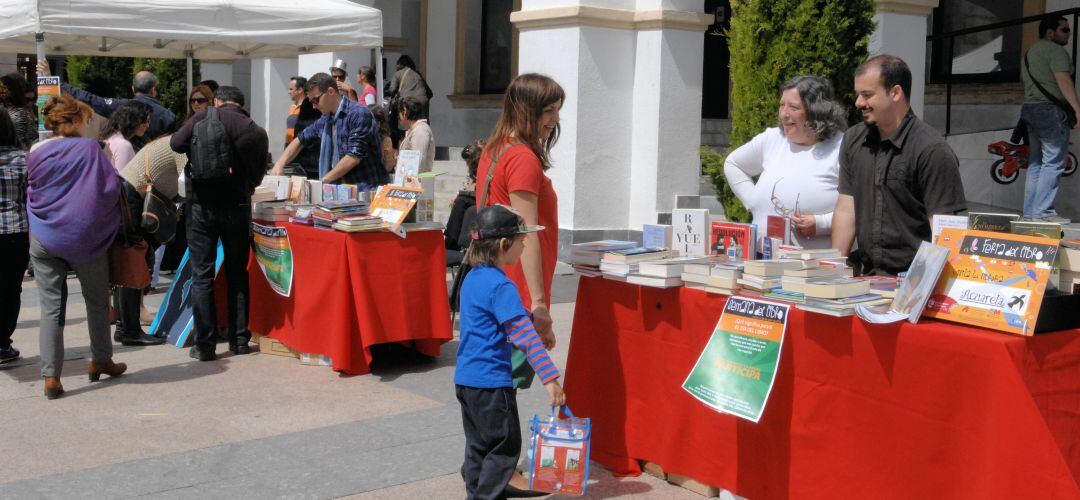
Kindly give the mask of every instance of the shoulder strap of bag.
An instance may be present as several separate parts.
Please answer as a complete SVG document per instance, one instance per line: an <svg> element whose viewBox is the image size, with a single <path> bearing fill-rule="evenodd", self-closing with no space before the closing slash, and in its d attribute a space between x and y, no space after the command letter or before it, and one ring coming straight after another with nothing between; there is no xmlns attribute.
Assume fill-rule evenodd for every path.
<svg viewBox="0 0 1080 500"><path fill-rule="evenodd" d="M153 188L153 184L150 172L150 149L151 145L149 144L144 147L145 151L145 164L146 190L149 193Z"/></svg>
<svg viewBox="0 0 1080 500"><path fill-rule="evenodd" d="M512 145L509 144L505 144L492 159L488 170L483 189L476 205L476 211L478 212L484 208L485 203L498 161L504 152Z"/></svg>
<svg viewBox="0 0 1080 500"><path fill-rule="evenodd" d="M1027 54L1024 55L1024 64L1030 80L1043 95L1045 97L1051 102L1066 109L1071 109L1071 105L1062 101L1055 96L1049 93L1034 77L1031 73Z"/></svg>

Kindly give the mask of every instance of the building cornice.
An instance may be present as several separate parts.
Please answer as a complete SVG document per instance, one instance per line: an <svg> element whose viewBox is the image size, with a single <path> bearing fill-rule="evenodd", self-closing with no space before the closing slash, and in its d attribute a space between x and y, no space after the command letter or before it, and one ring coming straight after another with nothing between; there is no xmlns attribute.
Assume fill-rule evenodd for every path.
<svg viewBox="0 0 1080 500"><path fill-rule="evenodd" d="M702 32L716 21L712 14L683 11L669 10L636 11L588 6L563 6L559 7L512 12L510 20L519 30L523 29L584 26L631 30L666 29Z"/></svg>
<svg viewBox="0 0 1080 500"><path fill-rule="evenodd" d="M876 13L895 13L919 16L928 16L939 4L939 0L875 0L876 8Z"/></svg>

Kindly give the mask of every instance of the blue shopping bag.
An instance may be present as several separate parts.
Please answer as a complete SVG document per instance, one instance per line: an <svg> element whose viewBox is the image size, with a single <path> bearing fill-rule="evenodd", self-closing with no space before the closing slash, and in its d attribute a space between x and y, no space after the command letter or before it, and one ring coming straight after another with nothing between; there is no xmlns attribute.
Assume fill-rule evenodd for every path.
<svg viewBox="0 0 1080 500"><path fill-rule="evenodd" d="M531 435L529 449L530 464L529 469L529 486L531 490L577 496L585 495L589 476L589 459L591 432L591 423L589 418L576 418L567 406L560 407L568 418L563 419L559 418L559 407L553 407L551 414L546 416L534 415L530 421Z"/></svg>

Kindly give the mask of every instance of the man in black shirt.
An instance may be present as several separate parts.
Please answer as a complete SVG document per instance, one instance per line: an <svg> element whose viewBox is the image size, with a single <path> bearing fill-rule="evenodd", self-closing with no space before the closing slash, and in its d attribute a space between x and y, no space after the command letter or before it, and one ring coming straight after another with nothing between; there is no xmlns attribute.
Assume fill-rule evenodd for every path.
<svg viewBox="0 0 1080 500"><path fill-rule="evenodd" d="M247 354L251 333L247 330L249 291L247 265L251 242L251 195L265 175L268 155L268 136L264 129L255 124L243 108L244 96L237 87L221 86L215 93L215 106L198 112L170 137L170 146L176 152L189 154L189 164L185 170L189 202L188 209L187 234L193 276L191 290L194 318L195 347L191 350L190 356L204 362L215 360L215 332L217 321L214 293L215 263L219 238L224 252L223 268L227 283L228 322L227 331L230 350L235 354ZM212 181L200 181L192 178L193 137L195 128L215 109L233 150L230 172L226 178Z"/></svg>
<svg viewBox="0 0 1080 500"><path fill-rule="evenodd" d="M911 72L904 61L894 56L880 55L868 60L857 69L855 76L856 105L865 121L847 130L841 144L840 157L839 195L833 216L832 245L847 254L857 239L859 247L847 258L858 274L895 274L908 270L921 241L931 240L931 219L933 214L950 214L966 209L966 203L956 156L940 134L913 114L908 100L911 84Z"/></svg>

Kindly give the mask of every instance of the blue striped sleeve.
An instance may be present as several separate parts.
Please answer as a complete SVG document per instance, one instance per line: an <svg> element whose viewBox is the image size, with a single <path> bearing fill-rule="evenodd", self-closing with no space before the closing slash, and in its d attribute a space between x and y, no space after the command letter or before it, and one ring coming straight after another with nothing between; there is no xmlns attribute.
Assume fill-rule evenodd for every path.
<svg viewBox="0 0 1080 500"><path fill-rule="evenodd" d="M540 379L542 383L547 383L560 377L559 372L547 353L530 319L525 315L521 315L504 323L505 330L511 343L526 354L526 358Z"/></svg>

